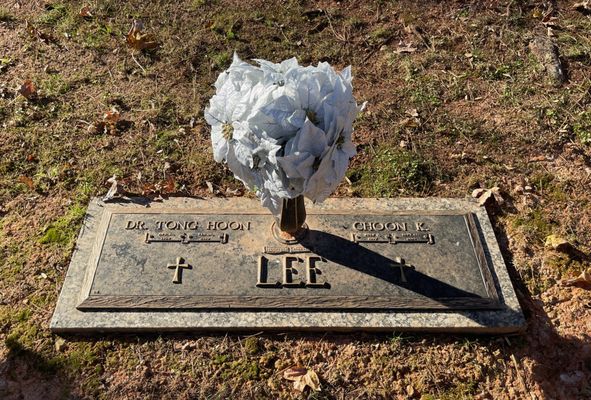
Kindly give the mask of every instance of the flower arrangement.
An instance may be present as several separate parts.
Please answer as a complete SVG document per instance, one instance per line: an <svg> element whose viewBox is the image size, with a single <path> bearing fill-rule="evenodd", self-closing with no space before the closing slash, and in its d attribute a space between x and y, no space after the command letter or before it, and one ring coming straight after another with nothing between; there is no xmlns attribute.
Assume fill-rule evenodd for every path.
<svg viewBox="0 0 591 400"><path fill-rule="evenodd" d="M351 157L356 154L356 149L351 140L353 122L357 114L363 108L358 106L352 94L350 66L338 73L327 63L320 63L316 66L300 66L294 57L277 64L264 60L254 60L258 66L244 62L235 54L231 66L219 75L215 83L216 92L205 111L205 119L211 126L211 135L214 158L217 162L225 162L238 179L249 189L255 192L264 206L269 208L276 217L281 211L282 199L292 199L302 195L317 203L323 201L332 193L344 176Z"/></svg>

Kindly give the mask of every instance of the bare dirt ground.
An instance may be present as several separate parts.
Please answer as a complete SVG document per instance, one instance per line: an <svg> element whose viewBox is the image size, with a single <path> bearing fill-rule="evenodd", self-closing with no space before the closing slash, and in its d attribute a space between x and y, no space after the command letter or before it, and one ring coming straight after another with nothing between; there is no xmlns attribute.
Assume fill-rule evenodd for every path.
<svg viewBox="0 0 591 400"><path fill-rule="evenodd" d="M1 0L0 5L0 399L187 399L191 398L464 399L591 399L591 290L561 285L561 280L577 276L590 265L591 242L591 20L588 3L573 8L575 1L447 1L443 2L203 0L168 1L69 1ZM135 335L61 338L50 333L48 326L88 200L107 191L107 179L115 174L123 190L142 195L209 195L208 181L218 195L247 195L225 167L213 162L203 111L217 75L229 65L234 50L245 59L262 58L278 61L295 55L303 65L325 60L340 68L352 64L356 98L369 104L357 121L354 141L359 145L347 179L335 194L339 196L469 196L474 189L498 186L505 203L490 205L489 212L529 323L525 335L505 337L403 334L381 334ZM319 376L323 390L296 392L282 370L297 365L313 369ZM144 50L132 49L124 39L135 18L144 22ZM548 235L557 235L570 243L563 252L544 245ZM556 43L563 76L554 69L552 43Z"/></svg>

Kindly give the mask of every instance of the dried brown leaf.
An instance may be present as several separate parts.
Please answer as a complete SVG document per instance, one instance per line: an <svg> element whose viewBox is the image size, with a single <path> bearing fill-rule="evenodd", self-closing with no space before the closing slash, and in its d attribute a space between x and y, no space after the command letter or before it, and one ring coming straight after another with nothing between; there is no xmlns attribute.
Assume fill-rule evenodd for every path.
<svg viewBox="0 0 591 400"><path fill-rule="evenodd" d="M171 193L175 192L176 188L176 183L173 177L169 176L166 180L162 182L161 187L162 185L162 193Z"/></svg>
<svg viewBox="0 0 591 400"><path fill-rule="evenodd" d="M105 134L109 133L109 131L105 122L101 121L100 122L96 122L89 125L87 129L88 133L95 134Z"/></svg>
<svg viewBox="0 0 591 400"><path fill-rule="evenodd" d="M129 46L137 50L153 49L158 47L159 44L154 34L148 33L143 33L143 23L139 20L134 20L130 29L126 37L126 41Z"/></svg>
<svg viewBox="0 0 591 400"><path fill-rule="evenodd" d="M19 89L19 93L23 96L28 99L31 99L37 96L37 88L35 84L30 80L26 79Z"/></svg>
<svg viewBox="0 0 591 400"><path fill-rule="evenodd" d="M43 32L31 24L27 21L25 26L27 31L32 38L35 39L39 40L46 43L55 43L58 41L51 35Z"/></svg>
<svg viewBox="0 0 591 400"><path fill-rule="evenodd" d="M156 185L152 183L147 183L142 186L142 194L145 195L146 195L158 192L157 191Z"/></svg>
<svg viewBox="0 0 591 400"><path fill-rule="evenodd" d="M499 187L495 187L488 189L479 188L472 191L472 197L477 198L479 203L479 205L483 206L492 203L490 202L495 202L499 205L503 205L504 201L503 197L501 196Z"/></svg>
<svg viewBox="0 0 591 400"><path fill-rule="evenodd" d="M33 190L34 188L34 184L33 180L29 177L25 176L21 176L18 178L19 182L24 183L29 189Z"/></svg>
<svg viewBox="0 0 591 400"><path fill-rule="evenodd" d="M590 0L586 0L574 4L572 7L575 10L581 12L585 14L591 13L591 2Z"/></svg>
<svg viewBox="0 0 591 400"><path fill-rule="evenodd" d="M591 288L591 268L587 268L586 270L581 273L578 277L571 279L567 279L560 282L564 286L581 286L585 288Z"/></svg>
<svg viewBox="0 0 591 400"><path fill-rule="evenodd" d="M284 378L293 381L306 374L307 370L306 368L300 367L292 367L287 369L286 369L283 374Z"/></svg>
<svg viewBox="0 0 591 400"><path fill-rule="evenodd" d="M313 391L320 391L320 381L318 376L314 370L301 367L292 367L285 370L283 374L284 378L294 382L294 389L303 392L306 387L310 387Z"/></svg>
<svg viewBox="0 0 591 400"><path fill-rule="evenodd" d="M103 120L107 123L115 125L119 120L120 118L120 113L114 108L109 111L103 114Z"/></svg>
<svg viewBox="0 0 591 400"><path fill-rule="evenodd" d="M320 381L318 376L315 371L309 369L304 378L306 385L310 387L311 389L315 391L319 391L320 389Z"/></svg>
<svg viewBox="0 0 591 400"><path fill-rule="evenodd" d="M89 6L85 6L81 8L79 12L79 16L85 18L92 18L93 16L93 15Z"/></svg>

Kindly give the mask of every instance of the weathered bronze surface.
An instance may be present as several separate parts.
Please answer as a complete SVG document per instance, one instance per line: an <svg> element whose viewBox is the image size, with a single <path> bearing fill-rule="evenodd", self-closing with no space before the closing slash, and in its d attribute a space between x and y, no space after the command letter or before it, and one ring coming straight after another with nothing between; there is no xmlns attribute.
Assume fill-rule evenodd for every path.
<svg viewBox="0 0 591 400"><path fill-rule="evenodd" d="M306 217L306 213L304 201L304 197L301 195L292 199L283 199L281 213L279 221L279 226L280 230L288 233L294 235L300 230L305 222Z"/></svg>
<svg viewBox="0 0 591 400"><path fill-rule="evenodd" d="M104 212L77 309L212 309L294 309L307 310L372 309L376 310L439 309L497 309L501 307L488 262L479 237L476 219L469 213L443 212L365 214L361 213L307 214L308 232L299 243L285 244L275 239L272 231L273 217L267 214L214 214L195 210L160 212L139 209L133 212Z"/></svg>

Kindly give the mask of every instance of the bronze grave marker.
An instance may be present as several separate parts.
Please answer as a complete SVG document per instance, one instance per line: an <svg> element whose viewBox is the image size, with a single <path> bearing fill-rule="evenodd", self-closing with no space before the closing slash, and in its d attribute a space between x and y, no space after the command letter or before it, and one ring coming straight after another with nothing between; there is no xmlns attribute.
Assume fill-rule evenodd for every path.
<svg viewBox="0 0 591 400"><path fill-rule="evenodd" d="M485 210L463 200L455 207L436 207L436 201L429 207L392 207L393 201L356 200L349 208L345 200L333 200L328 206L308 208L308 232L298 243L284 243L272 234L273 217L253 200L244 199L220 200L174 199L163 204L137 202L117 204L92 202L79 243L80 248L74 256L52 324L55 331L92 330L92 321L101 320L96 329L110 330L215 329L286 329L287 318L291 329L412 329L413 325L373 323L363 317L393 319L417 313L426 316L513 315L513 322L500 324L504 330L520 330L522 316L517 304L511 304L514 294L511 287L506 287L506 270L500 270L496 243L482 228L490 229ZM182 323L170 318L173 314L193 321ZM227 319L224 323L210 321L213 317ZM348 326L341 326L339 320L354 321ZM326 319L333 315L335 324ZM426 204L424 200L408 200ZM268 323L270 317L278 324Z"/></svg>

